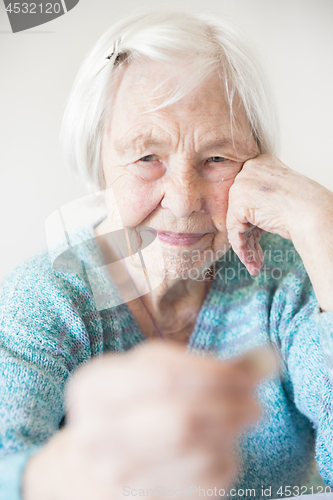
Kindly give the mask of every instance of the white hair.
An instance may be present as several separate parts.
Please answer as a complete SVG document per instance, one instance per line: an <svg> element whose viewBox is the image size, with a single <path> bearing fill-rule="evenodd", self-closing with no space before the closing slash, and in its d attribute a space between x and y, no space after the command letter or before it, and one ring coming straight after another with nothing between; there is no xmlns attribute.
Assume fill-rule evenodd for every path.
<svg viewBox="0 0 333 500"><path fill-rule="evenodd" d="M217 73L222 78L225 94L230 107L231 125L234 121L233 104L236 95L240 98L250 123L261 153L276 154L278 142L278 129L275 109L265 77L257 60L251 52L247 38L228 22L214 15L202 13L197 14L175 11L160 11L156 12L136 12L121 20L113 26L101 37L83 62L74 84L66 106L61 133L61 145L65 161L77 171L88 185L104 189L104 179L101 161L101 147L105 121L122 74L130 62L140 58L169 63L183 67L188 76L165 100L157 109L175 102L213 73Z"/></svg>

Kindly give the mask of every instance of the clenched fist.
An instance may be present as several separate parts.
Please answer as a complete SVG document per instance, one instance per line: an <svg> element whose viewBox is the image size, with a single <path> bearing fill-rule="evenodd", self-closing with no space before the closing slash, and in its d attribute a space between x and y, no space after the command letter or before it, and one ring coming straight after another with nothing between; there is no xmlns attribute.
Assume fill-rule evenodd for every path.
<svg viewBox="0 0 333 500"><path fill-rule="evenodd" d="M53 500L123 500L125 487L151 489L156 487L181 488L197 483L203 488L215 487L226 488L232 484L237 468L237 437L242 429L256 420L260 412L252 393L256 379L242 362L220 362L209 357L201 358L187 355L182 347L176 344L153 341L140 346L124 355L105 355L80 368L70 383L68 393L68 424L32 459L26 475L26 500L44 498L43 492L29 496L29 485L36 474L52 470L53 482Z"/></svg>

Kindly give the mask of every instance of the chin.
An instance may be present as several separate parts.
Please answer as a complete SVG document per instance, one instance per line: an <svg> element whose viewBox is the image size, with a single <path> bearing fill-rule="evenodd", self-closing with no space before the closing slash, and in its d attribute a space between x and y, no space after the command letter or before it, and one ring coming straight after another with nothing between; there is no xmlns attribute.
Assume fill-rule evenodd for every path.
<svg viewBox="0 0 333 500"><path fill-rule="evenodd" d="M165 279L175 280L184 279L191 279L201 281L208 278L212 273L211 266L230 248L230 244L223 245L223 249L221 248L217 251L210 246L203 250L195 249L178 251L173 249L168 250L164 246L163 249L156 239L155 243L146 248L142 252L142 256L144 260L144 265L147 271L152 285ZM138 269L142 269L142 264L138 254L134 254L130 262Z"/></svg>
<svg viewBox="0 0 333 500"><path fill-rule="evenodd" d="M162 259L150 259L146 264L149 275L153 274L160 277L164 276L165 279L177 280L182 279L191 279L201 281L208 277L208 275L212 272L210 268L216 259L214 259L214 254L212 250L205 252L198 252L198 254L191 255L187 252L183 252L180 254L164 252Z"/></svg>

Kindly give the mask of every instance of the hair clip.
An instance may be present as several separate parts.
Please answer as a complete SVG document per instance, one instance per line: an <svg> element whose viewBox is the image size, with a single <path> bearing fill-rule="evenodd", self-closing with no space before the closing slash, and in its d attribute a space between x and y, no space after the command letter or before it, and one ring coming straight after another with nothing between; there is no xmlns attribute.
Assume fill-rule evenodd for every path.
<svg viewBox="0 0 333 500"><path fill-rule="evenodd" d="M112 52L109 56L106 57L106 59L110 60L117 52L118 54L115 59L114 64L119 61L120 56L119 47L121 42L121 38L115 40L113 45Z"/></svg>

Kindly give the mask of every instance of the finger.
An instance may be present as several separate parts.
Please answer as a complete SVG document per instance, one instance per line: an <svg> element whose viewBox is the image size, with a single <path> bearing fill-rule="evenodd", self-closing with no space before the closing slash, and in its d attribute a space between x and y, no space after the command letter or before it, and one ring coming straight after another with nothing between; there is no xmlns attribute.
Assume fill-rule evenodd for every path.
<svg viewBox="0 0 333 500"><path fill-rule="evenodd" d="M242 262L246 267L250 274L254 275L258 273L262 267L264 262L262 250L259 243L263 231L257 227L248 222L245 215L236 215L230 207L227 214L227 224L228 240L234 251Z"/></svg>
<svg viewBox="0 0 333 500"><path fill-rule="evenodd" d="M244 264L250 274L253 275L258 274L264 263L264 258L262 249L259 243L254 241L251 234L246 233L232 232L228 232L228 237L230 244L242 263Z"/></svg>
<svg viewBox="0 0 333 500"><path fill-rule="evenodd" d="M98 411L111 412L120 405L124 407L131 407L135 402L153 398L157 400L167 397L197 398L201 394L218 395L220 391L228 387L234 388L238 386L248 387L249 382L246 376L233 367L211 357L202 358L186 355L183 347L174 344L157 342L146 343L127 354L119 356L111 355L106 355L96 360L92 361L76 373L69 385L67 393L68 421L79 418L82 411Z"/></svg>
<svg viewBox="0 0 333 500"><path fill-rule="evenodd" d="M247 252L247 259L246 264L248 269L251 274L257 274L262 267L264 262L264 259L262 249L259 243L261 235L260 229L254 226L249 232L245 234L245 241L244 246Z"/></svg>
<svg viewBox="0 0 333 500"><path fill-rule="evenodd" d="M271 347L264 346L266 347L259 347L252 349L241 356L237 357L236 360L227 361L233 364L238 371L244 371L254 384L270 376L276 375L280 370L280 360L275 350Z"/></svg>

